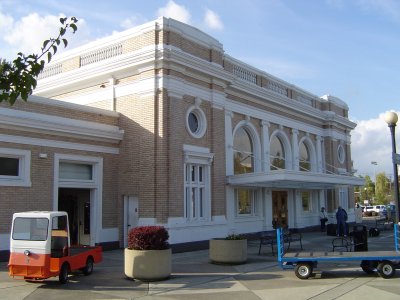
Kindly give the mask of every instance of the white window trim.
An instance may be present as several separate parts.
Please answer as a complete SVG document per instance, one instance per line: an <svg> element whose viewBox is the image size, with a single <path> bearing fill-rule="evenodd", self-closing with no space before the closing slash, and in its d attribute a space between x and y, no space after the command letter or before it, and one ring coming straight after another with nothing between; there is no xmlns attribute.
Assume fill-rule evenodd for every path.
<svg viewBox="0 0 400 300"><path fill-rule="evenodd" d="M194 105L189 108L186 113L186 128L190 135L195 138L202 138L204 135L206 131L207 127L207 121L206 116L202 109L197 105ZM194 113L198 118L199 126L197 132L192 132L189 125L189 117L190 113Z"/></svg>
<svg viewBox="0 0 400 300"><path fill-rule="evenodd" d="M214 154L209 152L209 149L207 148L200 147L188 145L183 145L184 155L184 166L183 170L184 188L183 192L184 206L184 218L189 222L206 222L211 220L211 165L213 160ZM188 201L186 197L186 191L188 184L186 180L187 165L199 165L203 166L204 170L204 210L204 214L202 218L198 217L187 216L188 207L187 206ZM191 185L189 182L189 188Z"/></svg>
<svg viewBox="0 0 400 300"><path fill-rule="evenodd" d="M96 243L100 242L101 234L103 229L102 224L102 213L103 167L103 157L98 157L77 155L73 155L56 153L54 156L54 176L53 199L53 209L58 211L58 189L62 187L69 188L85 188L90 189L90 207L91 205L90 227L95 229L91 232L90 245L94 246ZM59 178L59 162L68 162L88 164L92 164L92 171L93 173L92 180L79 180L63 179Z"/></svg>
<svg viewBox="0 0 400 300"><path fill-rule="evenodd" d="M337 150L337 156L338 160L342 165L345 161L346 157L346 152L343 145L341 144L339 144Z"/></svg>
<svg viewBox="0 0 400 300"><path fill-rule="evenodd" d="M15 158L19 159L19 176L8 176L0 175L0 186L18 186L31 187L32 183L31 182L30 170L31 166L31 151L27 150L16 149L8 148L0 148L0 156L4 157Z"/></svg>
<svg viewBox="0 0 400 300"><path fill-rule="evenodd" d="M259 198L259 194L260 194L259 190L250 188L243 187L238 189L244 189L251 190L253 194L253 196L251 200L251 213L247 214L239 214L239 200L237 197L236 188L234 192L235 198L235 214L236 218L250 218L259 217L259 202L260 204Z"/></svg>

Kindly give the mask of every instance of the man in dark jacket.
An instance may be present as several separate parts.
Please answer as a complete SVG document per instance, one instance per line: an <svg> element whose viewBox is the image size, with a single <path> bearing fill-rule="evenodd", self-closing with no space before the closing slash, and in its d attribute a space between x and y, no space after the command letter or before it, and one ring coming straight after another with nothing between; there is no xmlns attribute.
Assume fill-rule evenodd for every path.
<svg viewBox="0 0 400 300"><path fill-rule="evenodd" d="M336 213L337 225L337 236L344 236L346 237L348 233L347 232L347 223L346 225L347 217L347 213L340 205Z"/></svg>

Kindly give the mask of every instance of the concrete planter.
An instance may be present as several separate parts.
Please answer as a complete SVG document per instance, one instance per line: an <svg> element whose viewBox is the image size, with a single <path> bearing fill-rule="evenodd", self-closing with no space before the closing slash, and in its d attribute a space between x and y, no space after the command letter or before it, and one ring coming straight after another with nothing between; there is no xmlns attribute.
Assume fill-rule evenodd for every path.
<svg viewBox="0 0 400 300"><path fill-rule="evenodd" d="M161 250L132 250L125 248L124 254L125 262L124 260L125 275L130 278L137 279L143 281L157 281L166 279L170 277L171 273L171 249Z"/></svg>
<svg viewBox="0 0 400 300"><path fill-rule="evenodd" d="M247 239L239 240L214 239L213 239L209 240L209 256L212 263L229 264L244 264L247 260Z"/></svg>

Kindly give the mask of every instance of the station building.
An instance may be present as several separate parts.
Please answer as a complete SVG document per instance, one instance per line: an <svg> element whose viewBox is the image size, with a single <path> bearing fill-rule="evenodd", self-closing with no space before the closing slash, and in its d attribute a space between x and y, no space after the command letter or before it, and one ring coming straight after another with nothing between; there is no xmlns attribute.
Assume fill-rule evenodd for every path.
<svg viewBox="0 0 400 300"><path fill-rule="evenodd" d="M354 186L363 185L363 180L355 177L351 157L351 131L357 125L348 119L348 106L342 100L330 95L318 96L227 55L220 41L193 27L165 17L57 55L41 74L36 90L27 102L17 100L14 106L0 103L0 254L7 256L13 212L33 210L63 210L69 213L73 242L91 245L100 244L107 248L125 247L128 229L140 225L162 225L168 228L172 246L176 248L194 248L214 237L223 237L231 233L255 233L279 226L305 230L319 227L319 210L324 206L332 218L339 205L347 209L350 221L354 220Z"/></svg>

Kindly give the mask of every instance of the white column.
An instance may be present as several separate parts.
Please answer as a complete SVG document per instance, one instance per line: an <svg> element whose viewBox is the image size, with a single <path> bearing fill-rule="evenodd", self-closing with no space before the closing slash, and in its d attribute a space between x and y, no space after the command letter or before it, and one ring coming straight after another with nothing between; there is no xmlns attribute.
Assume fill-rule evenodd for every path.
<svg viewBox="0 0 400 300"><path fill-rule="evenodd" d="M264 219L263 230L271 230L273 229L272 224L272 209L273 211L272 204L272 193L270 189L264 189L264 194L263 192L264 198Z"/></svg>
<svg viewBox="0 0 400 300"><path fill-rule="evenodd" d="M292 155L293 159L292 168L294 170L299 170L299 150L298 137L299 131L296 129L292 129Z"/></svg>
<svg viewBox="0 0 400 300"><path fill-rule="evenodd" d="M269 157L270 149L270 144L269 131L270 123L262 119L261 124L261 147L262 153L261 157L262 161L262 171L265 172L269 172L270 168L270 161Z"/></svg>

